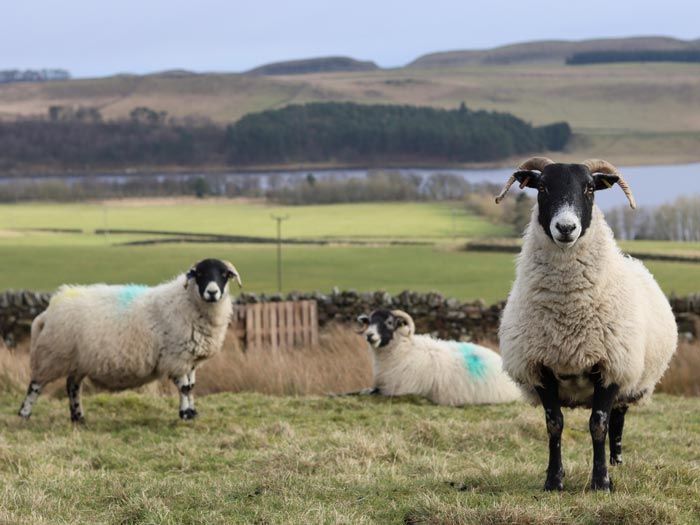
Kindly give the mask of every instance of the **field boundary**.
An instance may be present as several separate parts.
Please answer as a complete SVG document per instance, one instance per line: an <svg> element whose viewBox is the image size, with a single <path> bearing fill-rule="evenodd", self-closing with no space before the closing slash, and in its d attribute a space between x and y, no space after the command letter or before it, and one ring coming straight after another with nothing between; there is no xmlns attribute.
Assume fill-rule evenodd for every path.
<svg viewBox="0 0 700 525"><path fill-rule="evenodd" d="M464 250L466 251L495 253L511 253L516 254L520 252L521 248L520 244L505 244L482 242L470 242L465 245ZM652 260L670 262L686 262L700 264L700 257L687 255L678 255L644 252L623 252L627 255L642 260Z"/></svg>
<svg viewBox="0 0 700 525"><path fill-rule="evenodd" d="M489 305L481 301L465 302L433 292L422 293L406 290L395 296L383 291L361 293L353 290L340 291L335 289L329 294L292 292L288 296L245 293L233 298L234 306L237 310L248 308L255 310L258 304L273 304L316 302L315 314L308 314L315 319L312 324L322 327L332 322L354 323L357 315L379 309L399 309L409 312L414 319L417 333L427 333L445 339L468 341L497 341L499 324L505 301ZM14 346L29 335L32 320L48 306L51 294L24 290L14 291L10 290L0 294L0 338L4 339L8 346ZM682 340L693 340L700 337L700 292L683 297L671 297L669 301L674 312ZM239 313L235 321L239 338L243 338L248 327L239 325L245 315ZM263 320L253 326L263 326ZM268 322L272 314L267 310ZM270 305L269 309L281 308ZM309 340L313 341L315 336L311 335Z"/></svg>

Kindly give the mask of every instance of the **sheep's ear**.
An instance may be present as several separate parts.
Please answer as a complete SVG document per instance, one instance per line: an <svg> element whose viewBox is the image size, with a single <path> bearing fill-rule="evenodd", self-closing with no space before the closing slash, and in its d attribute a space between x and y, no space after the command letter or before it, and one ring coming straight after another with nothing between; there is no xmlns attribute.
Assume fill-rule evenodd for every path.
<svg viewBox="0 0 700 525"><path fill-rule="evenodd" d="M407 320L401 317L395 317L394 320L395 329L397 329L408 325Z"/></svg>
<svg viewBox="0 0 700 525"><path fill-rule="evenodd" d="M196 265L192 267L191 267L189 271L187 272L184 287L186 290L188 286L189 279L196 277Z"/></svg>
<svg viewBox="0 0 700 525"><path fill-rule="evenodd" d="M516 171L513 175L520 185L521 188L527 187L537 189L540 183L541 178L541 174L538 172L527 170L519 170L521 171Z"/></svg>
<svg viewBox="0 0 700 525"><path fill-rule="evenodd" d="M607 189L611 188L614 184L618 182L619 176L611 174L594 174L593 177L595 187L595 191Z"/></svg>

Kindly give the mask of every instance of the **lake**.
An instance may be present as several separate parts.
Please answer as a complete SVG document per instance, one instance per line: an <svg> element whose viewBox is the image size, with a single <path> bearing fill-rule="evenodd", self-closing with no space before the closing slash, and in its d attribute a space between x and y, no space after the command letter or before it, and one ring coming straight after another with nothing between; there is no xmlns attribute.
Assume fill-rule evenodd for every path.
<svg viewBox="0 0 700 525"><path fill-rule="evenodd" d="M311 172L316 179L335 178L361 178L367 176L369 169L333 169L329 170L311 170L255 172L207 173L194 171L190 173L120 174L105 174L95 175L71 174L63 176L44 176L0 177L0 188L27 186L48 182L60 182L69 186L85 184L93 186L103 184L113 186L132 184L145 179L162 184L167 183L184 184L202 177L207 179L211 188L222 193L230 185L245 186L256 185L263 189L287 184L291 181L306 177ZM700 194L700 164L680 165L634 166L623 167L620 171L630 185L639 207L655 206L672 201L681 196ZM486 169L392 169L383 170L414 174L426 178L436 173L453 174L473 183L484 182L503 185L513 171L508 168ZM597 192L596 198L599 206L604 209L626 204L626 199L620 188L614 188L610 191ZM515 185L511 192L516 195L519 189Z"/></svg>

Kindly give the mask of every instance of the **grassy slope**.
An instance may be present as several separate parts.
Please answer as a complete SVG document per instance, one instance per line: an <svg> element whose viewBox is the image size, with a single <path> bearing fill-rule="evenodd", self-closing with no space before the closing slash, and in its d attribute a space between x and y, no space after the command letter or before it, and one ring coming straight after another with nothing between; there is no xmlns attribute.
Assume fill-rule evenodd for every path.
<svg viewBox="0 0 700 525"><path fill-rule="evenodd" d="M133 107L146 106L165 111L174 116L200 115L224 123L239 119L243 114L293 103L334 100L367 103L401 103L453 108L463 101L471 108L507 111L536 124L565 120L571 123L578 135L572 147L574 157L606 154L619 164L641 162L687 162L699 159L696 146L700 136L700 77L694 64L619 64L571 67L555 64L496 66L471 65L458 67L421 69L413 68L371 72L331 73L282 77L248 77L232 74L173 77L157 76L90 79L42 84L11 84L0 87L0 115L45 114L51 104L98 106L107 118L126 117ZM663 144L663 148L653 148L654 144Z"/></svg>
<svg viewBox="0 0 700 525"><path fill-rule="evenodd" d="M86 396L87 428L73 428L68 421L65 400L41 398L31 422L23 423L14 414L22 396L16 393L0 395L0 523L338 523L596 524L600 523L645 524L695 523L700 513L700 470L695 443L700 429L700 400L660 396L652 406L630 412L625 432L625 464L611 471L617 490L611 495L585 492L592 461L586 411L568 412L562 450L567 471L566 490L561 494L545 494L541 491L547 455L545 424L540 410L516 404L458 409L431 406L422 401L381 399L274 398L256 394L221 394L200 398L201 418L191 425L176 421L176 399L133 394Z"/></svg>

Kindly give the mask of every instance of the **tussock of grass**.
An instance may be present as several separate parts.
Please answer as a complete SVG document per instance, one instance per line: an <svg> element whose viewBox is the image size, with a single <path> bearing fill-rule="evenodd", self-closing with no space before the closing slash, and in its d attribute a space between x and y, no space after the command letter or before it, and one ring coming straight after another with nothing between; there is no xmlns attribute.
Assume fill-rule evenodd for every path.
<svg viewBox="0 0 700 525"><path fill-rule="evenodd" d="M591 464L587 411L568 411L562 450L567 474L565 491L559 495L541 492L547 453L545 424L540 409L518 404L458 409L434 406L422 400L377 398L276 397L253 393L212 395L200 398L201 417L190 425L177 420L171 398L128 392L87 396L88 422L82 429L70 426L62 398L42 398L31 421L21 422L14 412L21 393L0 394L0 523L253 523L604 524L655 524L694 523L700 499L700 466L695 445L700 427L700 400L659 395L651 406L631 411L625 433L625 464L611 471L617 490L611 495L586 491Z"/></svg>

